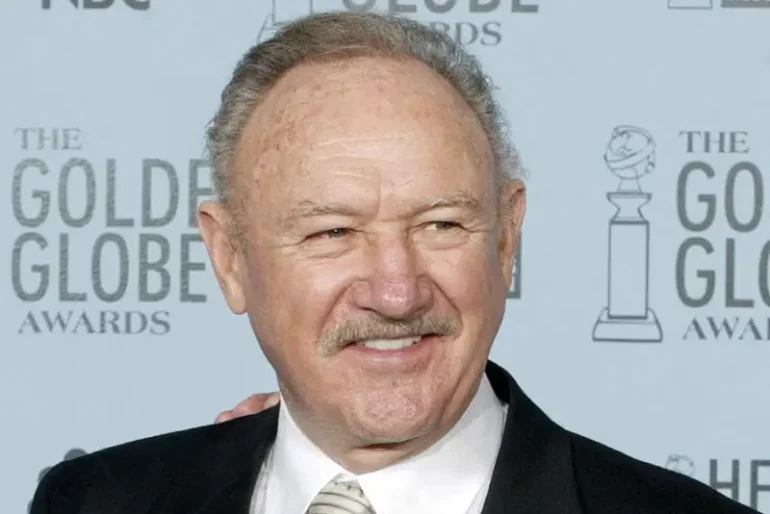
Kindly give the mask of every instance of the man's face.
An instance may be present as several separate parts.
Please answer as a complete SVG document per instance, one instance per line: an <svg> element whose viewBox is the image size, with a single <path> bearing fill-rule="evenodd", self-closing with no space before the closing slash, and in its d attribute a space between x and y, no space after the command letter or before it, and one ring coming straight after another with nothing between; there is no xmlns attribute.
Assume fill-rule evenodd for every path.
<svg viewBox="0 0 770 514"><path fill-rule="evenodd" d="M231 310L247 313L264 352L276 370L284 399L299 419L352 436L363 444L403 442L447 430L459 417L475 391L502 317L524 205L523 189L518 182L505 186L500 209L489 142L472 110L444 80L420 63L358 57L346 61L303 65L285 75L256 110L242 137L235 160L244 207L239 214L243 228L241 249L225 229L227 213L213 203L202 207L201 229Z"/></svg>

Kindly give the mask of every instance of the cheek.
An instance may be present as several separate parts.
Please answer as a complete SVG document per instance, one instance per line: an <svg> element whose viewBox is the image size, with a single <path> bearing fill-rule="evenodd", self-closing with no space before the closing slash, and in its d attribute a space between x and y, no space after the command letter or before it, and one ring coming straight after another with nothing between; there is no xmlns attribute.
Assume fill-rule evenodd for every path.
<svg viewBox="0 0 770 514"><path fill-rule="evenodd" d="M481 309L483 304L488 304L495 296L503 281L500 265L494 247L489 238L480 236L477 240L471 242L462 248L438 254L434 253L426 256L425 261L428 272L438 286L447 296L457 308L466 311L473 311Z"/></svg>
<svg viewBox="0 0 770 514"><path fill-rule="evenodd" d="M292 256L283 256L271 258L271 264L266 267L264 262L253 265L252 269L260 270L259 286L254 288L256 294L249 302L252 306L249 312L260 312L264 326L269 327L264 336L267 341L276 341L283 347L296 347L305 344L312 344L328 323L329 316L351 280L350 267L334 260L318 261L303 260Z"/></svg>

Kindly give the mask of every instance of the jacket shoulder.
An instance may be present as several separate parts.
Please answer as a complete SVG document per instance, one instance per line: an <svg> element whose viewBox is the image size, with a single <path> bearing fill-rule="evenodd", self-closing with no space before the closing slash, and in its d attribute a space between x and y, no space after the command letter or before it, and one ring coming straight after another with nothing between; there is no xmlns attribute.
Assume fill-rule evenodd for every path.
<svg viewBox="0 0 770 514"><path fill-rule="evenodd" d="M240 460L244 454L252 455L255 448L261 444L273 442L272 422L275 414L269 410L223 423L192 428L149 437L106 448L77 458L56 464L42 478L35 492L29 514L67 514L80 512L85 504L108 502L113 505L127 506L113 512L148 512L150 505L143 504L162 495L182 475L188 484L206 480L210 475L221 471L224 463Z"/></svg>
<svg viewBox="0 0 770 514"><path fill-rule="evenodd" d="M756 514L754 510L730 499L721 493L690 477L639 460L579 435L571 434L572 448L576 478L587 514L614 514L621 512L628 514Z"/></svg>

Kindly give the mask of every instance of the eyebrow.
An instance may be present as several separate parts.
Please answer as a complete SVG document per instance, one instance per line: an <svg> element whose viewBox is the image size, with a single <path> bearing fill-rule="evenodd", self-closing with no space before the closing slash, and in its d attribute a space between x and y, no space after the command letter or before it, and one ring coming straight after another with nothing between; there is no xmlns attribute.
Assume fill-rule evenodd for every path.
<svg viewBox="0 0 770 514"><path fill-rule="evenodd" d="M288 213L280 219L278 225L284 231L290 229L298 220L327 215L331 215L352 216L356 214L355 210L349 206L336 203L321 203L314 200L306 199L301 201L290 209Z"/></svg>
<svg viewBox="0 0 770 514"><path fill-rule="evenodd" d="M432 210L440 208L463 208L469 210L481 210L481 203L478 198L466 192L459 192L447 197L441 197L430 200L415 210L415 214L423 213Z"/></svg>
<svg viewBox="0 0 770 514"><path fill-rule="evenodd" d="M290 210L286 218L288 220L326 215L354 215L356 212L352 207L336 203L320 203L314 200L303 200Z"/></svg>
<svg viewBox="0 0 770 514"><path fill-rule="evenodd" d="M283 228L287 228L299 219L329 215L352 216L359 214L358 210L348 205L331 202L321 202L309 199L301 201L290 210L280 223ZM410 215L414 216L440 208L460 208L475 211L481 210L482 204L476 197L466 192L460 192L448 196L429 199L411 211Z"/></svg>

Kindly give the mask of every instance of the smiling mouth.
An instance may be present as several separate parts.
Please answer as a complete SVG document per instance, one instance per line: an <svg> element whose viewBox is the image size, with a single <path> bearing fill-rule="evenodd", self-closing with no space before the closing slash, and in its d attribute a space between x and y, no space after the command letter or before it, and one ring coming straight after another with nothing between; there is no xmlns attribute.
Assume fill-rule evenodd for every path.
<svg viewBox="0 0 770 514"><path fill-rule="evenodd" d="M384 351L393 351L407 348L421 341L425 337L432 335L430 334L426 334L422 336L417 336L395 339L380 339L357 342L354 344L375 350Z"/></svg>

